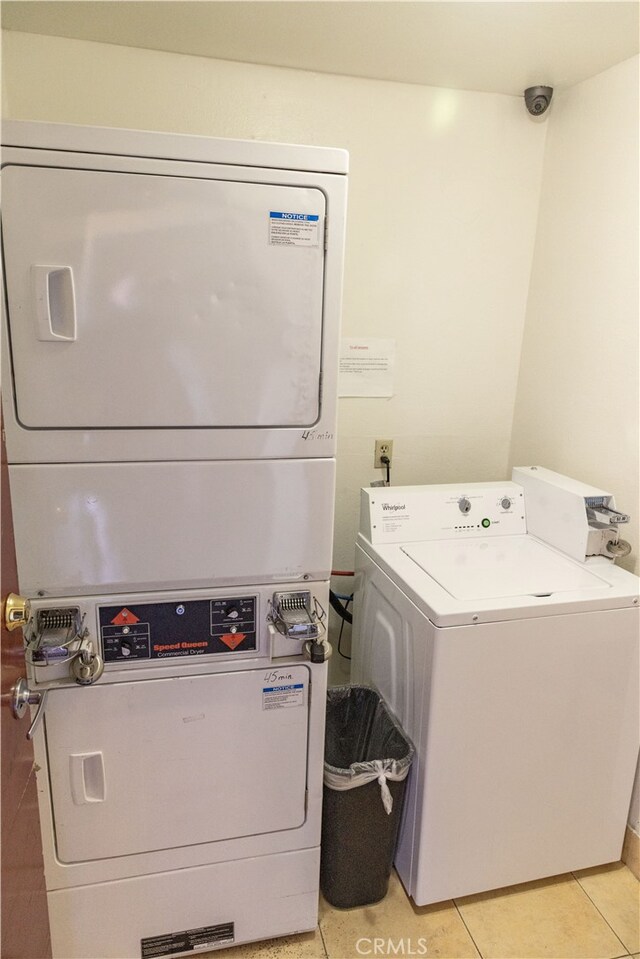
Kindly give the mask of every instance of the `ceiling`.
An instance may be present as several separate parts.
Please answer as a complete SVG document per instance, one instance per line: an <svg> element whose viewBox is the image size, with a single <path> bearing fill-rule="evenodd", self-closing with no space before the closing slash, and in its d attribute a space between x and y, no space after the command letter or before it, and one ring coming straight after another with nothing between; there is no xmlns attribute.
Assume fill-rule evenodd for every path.
<svg viewBox="0 0 640 959"><path fill-rule="evenodd" d="M2 27L8 29L230 60L363 77L454 88L520 95L526 86L541 83L563 89L638 53L639 3L587 0L544 0L489 2L482 0L435 2L428 0L285 0L194 0L138 0L50 2L5 0L2 4Z"/></svg>

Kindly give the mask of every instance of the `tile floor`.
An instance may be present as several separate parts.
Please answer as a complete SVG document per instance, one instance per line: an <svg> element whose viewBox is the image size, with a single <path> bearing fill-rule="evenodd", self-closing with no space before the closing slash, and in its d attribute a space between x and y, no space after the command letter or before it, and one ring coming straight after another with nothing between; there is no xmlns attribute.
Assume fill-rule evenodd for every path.
<svg viewBox="0 0 640 959"><path fill-rule="evenodd" d="M356 959L362 956L424 956L428 959L569 959L616 959L629 956L640 959L640 884L625 865L617 863L429 906L413 907L394 872L387 897L378 905L340 911L321 901L319 927L314 933L232 948L208 954L213 959Z"/></svg>

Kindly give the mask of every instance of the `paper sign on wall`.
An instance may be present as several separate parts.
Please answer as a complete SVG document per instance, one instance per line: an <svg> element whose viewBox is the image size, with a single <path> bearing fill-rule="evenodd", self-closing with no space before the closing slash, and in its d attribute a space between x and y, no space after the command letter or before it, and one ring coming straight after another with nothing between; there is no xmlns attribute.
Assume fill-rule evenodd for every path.
<svg viewBox="0 0 640 959"><path fill-rule="evenodd" d="M339 371L339 396L378 397L391 397L393 393L393 383L396 341L392 339L374 338L342 338Z"/></svg>

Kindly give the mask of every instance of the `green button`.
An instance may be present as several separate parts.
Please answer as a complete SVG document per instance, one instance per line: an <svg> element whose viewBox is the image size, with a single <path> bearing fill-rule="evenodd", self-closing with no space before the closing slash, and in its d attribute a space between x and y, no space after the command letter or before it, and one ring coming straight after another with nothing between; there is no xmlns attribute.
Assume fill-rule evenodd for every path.
<svg viewBox="0 0 640 959"><path fill-rule="evenodd" d="M488 528L491 524L491 523L490 519L486 518L482 519L481 524L484 528Z"/></svg>

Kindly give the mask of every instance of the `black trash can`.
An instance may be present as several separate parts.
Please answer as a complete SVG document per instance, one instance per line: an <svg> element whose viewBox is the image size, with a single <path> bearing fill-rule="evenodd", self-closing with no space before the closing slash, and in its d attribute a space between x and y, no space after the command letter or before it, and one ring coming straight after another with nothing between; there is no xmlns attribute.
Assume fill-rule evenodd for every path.
<svg viewBox="0 0 640 959"><path fill-rule="evenodd" d="M346 908L376 903L386 896L400 823L407 779L414 753L414 748L374 688L363 686L340 686L328 690L324 774L320 885L325 899L335 907Z"/></svg>

